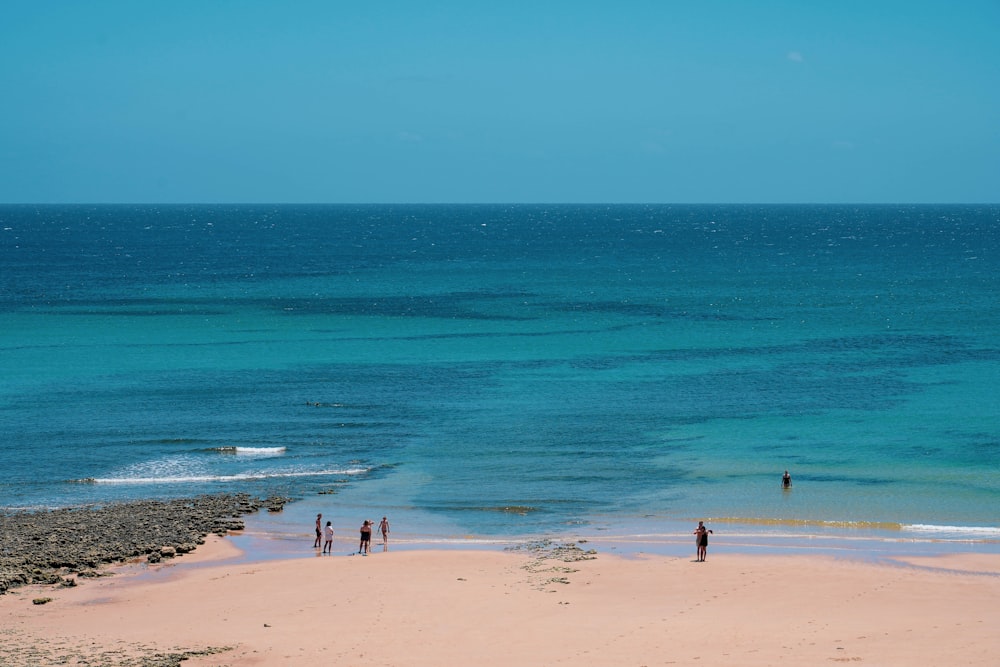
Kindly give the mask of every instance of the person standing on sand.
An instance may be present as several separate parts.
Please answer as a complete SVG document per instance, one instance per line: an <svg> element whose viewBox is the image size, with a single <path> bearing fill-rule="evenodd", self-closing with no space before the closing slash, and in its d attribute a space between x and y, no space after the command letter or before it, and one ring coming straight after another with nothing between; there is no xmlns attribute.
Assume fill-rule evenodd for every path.
<svg viewBox="0 0 1000 667"><path fill-rule="evenodd" d="M322 528L321 524L322 514L317 514L315 524L315 539L313 547L315 548L319 548L321 544L322 534Z"/></svg>
<svg viewBox="0 0 1000 667"><path fill-rule="evenodd" d="M390 531L389 527L389 523L386 516L384 516L379 525L379 530L381 531L383 539L383 551L387 551L388 535Z"/></svg>
<svg viewBox="0 0 1000 667"><path fill-rule="evenodd" d="M365 520L360 530L360 535L359 554L366 555L370 552L370 542L372 526L370 520Z"/></svg>
<svg viewBox="0 0 1000 667"><path fill-rule="evenodd" d="M332 527L332 521L327 521L324 531L325 535L325 540L322 553L330 553L332 556L332 546L334 535L334 530Z"/></svg>
<svg viewBox="0 0 1000 667"><path fill-rule="evenodd" d="M786 489L791 488L792 484L791 477L787 469L785 471L782 478L782 487Z"/></svg>
<svg viewBox="0 0 1000 667"><path fill-rule="evenodd" d="M708 541L708 534L714 532L710 529L708 529L704 526L703 521L699 521L696 530L693 532L696 538L697 556L697 561L702 562L706 561Z"/></svg>

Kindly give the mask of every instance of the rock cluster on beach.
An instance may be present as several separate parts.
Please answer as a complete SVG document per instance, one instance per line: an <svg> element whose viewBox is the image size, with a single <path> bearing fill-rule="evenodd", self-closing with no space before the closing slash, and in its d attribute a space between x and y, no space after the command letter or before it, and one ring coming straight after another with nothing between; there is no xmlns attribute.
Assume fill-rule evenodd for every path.
<svg viewBox="0 0 1000 667"><path fill-rule="evenodd" d="M584 550L576 542L558 543L547 538L510 547L506 550L513 551L525 551L531 554L534 558L522 567L534 576L533 583L540 590L551 590L551 584L569 584L570 580L564 575L574 573L579 570L569 566L551 565L547 562L553 560L570 563L596 559L597 553L594 549ZM555 574L558 576L546 576L550 574ZM581 544L587 540L580 540Z"/></svg>
<svg viewBox="0 0 1000 667"><path fill-rule="evenodd" d="M105 564L141 559L152 562L192 551L209 533L224 534L231 530L241 530L244 526L241 516L266 508L270 511L280 511L287 498L256 499L246 494L220 494L165 501L148 500L112 504L95 508L77 508L0 514L0 594L15 586L34 583L74 585L75 577L100 576L96 569Z"/></svg>

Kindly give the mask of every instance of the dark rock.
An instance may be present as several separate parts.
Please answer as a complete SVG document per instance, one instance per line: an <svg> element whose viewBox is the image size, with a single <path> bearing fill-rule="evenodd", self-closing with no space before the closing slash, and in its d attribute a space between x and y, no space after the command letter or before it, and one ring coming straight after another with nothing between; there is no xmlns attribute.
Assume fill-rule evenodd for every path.
<svg viewBox="0 0 1000 667"><path fill-rule="evenodd" d="M268 511L274 513L283 511L283 506L292 499L278 496L273 496L264 501Z"/></svg>
<svg viewBox="0 0 1000 667"><path fill-rule="evenodd" d="M62 574L77 571L92 571L106 564L143 558L152 563L162 557L161 549L166 546L176 554L189 553L210 533L225 534L231 530L243 530L242 515L259 511L261 507L280 508L291 499L276 497L263 501L244 494L220 494L164 501L149 500L37 512L0 513L0 594L13 587L31 583L60 583Z"/></svg>

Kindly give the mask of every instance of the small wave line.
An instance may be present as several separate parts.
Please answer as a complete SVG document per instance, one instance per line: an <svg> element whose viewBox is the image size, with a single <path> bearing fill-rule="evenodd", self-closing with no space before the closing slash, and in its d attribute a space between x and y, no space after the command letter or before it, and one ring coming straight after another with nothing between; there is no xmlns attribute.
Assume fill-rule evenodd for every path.
<svg viewBox="0 0 1000 667"><path fill-rule="evenodd" d="M268 473L244 473L229 475L201 475L161 477L88 478L68 480L72 483L93 484L117 484L121 485L136 484L176 484L206 482L221 482L255 480L261 479L343 475L355 475L367 473L370 469L364 468L350 468L330 470Z"/></svg>

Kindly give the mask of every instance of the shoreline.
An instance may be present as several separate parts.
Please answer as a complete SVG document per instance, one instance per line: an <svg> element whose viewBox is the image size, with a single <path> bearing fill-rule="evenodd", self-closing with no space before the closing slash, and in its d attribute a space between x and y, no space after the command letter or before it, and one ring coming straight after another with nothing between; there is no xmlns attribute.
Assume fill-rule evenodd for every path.
<svg viewBox="0 0 1000 667"><path fill-rule="evenodd" d="M154 562L191 553L211 533L226 535L247 562L312 557L311 513L319 504L316 499L253 498L247 494L215 494L167 501L144 500L56 510L0 512L0 534L4 544L0 556L0 594L12 587L32 583L69 584L66 578L96 576L103 565L131 561ZM1000 527L904 526L899 524L768 519L704 519L715 530L711 549L733 554L756 555L815 555L889 561L954 554L1000 554ZM389 545L396 551L445 550L500 551L543 540L588 543L606 553L630 557L653 556L681 557L693 552L693 524L674 519L646 516L554 526L551 532L501 535L467 534L442 529L442 525L416 526L394 523ZM341 512L323 516L335 520L337 554L353 554L358 535ZM380 535L373 535L373 548L380 548ZM419 519L419 513L411 513L406 519Z"/></svg>
<svg viewBox="0 0 1000 667"><path fill-rule="evenodd" d="M589 664L615 666L700 664L710 666L861 662L889 666L968 664L993 665L1000 643L994 629L1000 621L1000 554L949 554L882 561L822 554L748 554L710 548L707 562L694 562L693 551L684 556L609 553L600 544L544 541L512 549L375 549L369 557L330 557L308 552L304 557L266 559L240 549L233 538L210 535L203 546L181 558L156 564L126 563L113 568L116 576L91 580L73 588L32 585L0 597L0 663L16 667L74 664L173 667L227 667L374 664L401 665L479 664L483 666ZM31 604L37 595L52 597L48 605ZM62 662L68 654L88 662Z"/></svg>
<svg viewBox="0 0 1000 667"><path fill-rule="evenodd" d="M874 559L964 553L1000 554L1000 528L937 527L933 530L908 530L900 524L811 521L716 519L709 517L704 522L714 529L711 546L731 553L780 555L816 554ZM500 549L539 540L586 541L608 552L629 556L647 554L683 557L694 550L693 531L697 521L654 517L617 518L602 522L553 526L552 531L497 535L475 534L457 530L442 530L440 526L409 525L397 520L389 513L392 530L389 543L396 550L481 550ZM313 539L310 525L319 506L316 502L290 503L281 514L258 514L247 517L245 531L233 538L242 548L259 553L265 559L306 556ZM323 511L323 523L332 518L336 532L335 543L339 552L358 548L357 525L335 509L333 515ZM373 549L381 538L373 534Z"/></svg>
<svg viewBox="0 0 1000 667"><path fill-rule="evenodd" d="M356 555L356 533L337 534L331 556L312 547L313 534L296 520L306 504L293 513L247 513L230 529L208 534L196 548L159 561L138 557L100 567L99 577L64 571L63 581L23 585L0 596L0 663L14 667L85 664L127 667L246 667L368 663L424 666L471 663L483 666L594 664L611 666L698 664L709 667L771 665L792 659L799 663L865 662L888 666L969 664L992 665L1000 645L993 629L1000 623L1000 551L995 543L901 542L871 531L821 538L794 533L743 533L722 521L710 541L707 562L695 562L693 540L684 524L645 521L646 532L638 532L634 523L619 525L619 531L566 530L543 536L418 535L396 526L385 552L377 535L369 557ZM134 506L117 507L117 515L137 517ZM34 517L44 529L46 514Z"/></svg>

